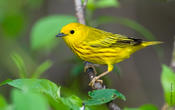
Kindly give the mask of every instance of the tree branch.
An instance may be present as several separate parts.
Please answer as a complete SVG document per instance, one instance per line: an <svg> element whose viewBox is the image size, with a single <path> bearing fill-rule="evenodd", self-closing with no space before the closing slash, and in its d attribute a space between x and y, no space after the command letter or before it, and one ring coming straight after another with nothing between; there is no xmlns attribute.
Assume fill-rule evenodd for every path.
<svg viewBox="0 0 175 110"><path fill-rule="evenodd" d="M94 77L96 77L96 70L93 64L89 62L85 62L85 72L88 74L90 82ZM91 89L106 89L106 86L103 84L99 82L95 82L93 88Z"/></svg>
<svg viewBox="0 0 175 110"><path fill-rule="evenodd" d="M75 4L76 15L78 19L79 23L84 24L85 24L84 10L82 3L82 1L80 0L74 0ZM84 5L84 7L85 7L85 6Z"/></svg>
<svg viewBox="0 0 175 110"><path fill-rule="evenodd" d="M83 5L81 0L74 0L75 4L76 15L78 19L79 23L84 24L86 24L85 19L84 11L87 4L88 0L84 0L84 1ZM93 64L88 62L85 62L85 71L88 75L90 82L95 76L96 78L96 70ZM108 108L111 110L121 110L119 106L117 105L112 101L108 103L107 104ZM100 83L101 82L95 82L95 83L92 89L106 89L106 86L105 85Z"/></svg>

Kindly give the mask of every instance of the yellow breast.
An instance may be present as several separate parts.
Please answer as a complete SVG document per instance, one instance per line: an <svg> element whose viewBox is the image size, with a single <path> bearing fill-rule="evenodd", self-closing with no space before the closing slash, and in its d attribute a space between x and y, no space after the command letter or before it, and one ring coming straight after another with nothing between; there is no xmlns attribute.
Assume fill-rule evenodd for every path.
<svg viewBox="0 0 175 110"><path fill-rule="evenodd" d="M86 43L81 43L83 44L75 44L70 46L74 53L77 55L83 60L97 64L112 64L117 63L127 58L129 58L129 57L131 53L131 49L127 48L99 48L98 49L85 44Z"/></svg>

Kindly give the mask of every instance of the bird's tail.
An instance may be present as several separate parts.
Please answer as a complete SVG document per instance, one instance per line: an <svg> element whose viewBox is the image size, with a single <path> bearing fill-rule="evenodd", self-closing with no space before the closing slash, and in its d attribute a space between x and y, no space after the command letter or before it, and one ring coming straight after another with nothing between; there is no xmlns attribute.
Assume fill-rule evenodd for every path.
<svg viewBox="0 0 175 110"><path fill-rule="evenodd" d="M155 45L163 43L164 42L158 41L145 41L141 44L144 48L145 47L152 45Z"/></svg>

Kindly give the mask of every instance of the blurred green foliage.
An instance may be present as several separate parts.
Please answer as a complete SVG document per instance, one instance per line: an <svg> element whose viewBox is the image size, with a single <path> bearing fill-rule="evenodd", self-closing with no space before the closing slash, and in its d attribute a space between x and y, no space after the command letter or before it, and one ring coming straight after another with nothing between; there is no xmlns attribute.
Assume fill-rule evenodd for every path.
<svg viewBox="0 0 175 110"><path fill-rule="evenodd" d="M12 92L12 100L13 106L15 110L48 110L49 106L48 105L47 99L46 101L45 97L38 93L35 93L27 91L20 91L16 89L15 88Z"/></svg>
<svg viewBox="0 0 175 110"><path fill-rule="evenodd" d="M19 72L19 77L21 78L25 78L27 75L26 65L25 65L23 60L20 55L14 52L14 53L11 54L11 57L14 62L16 65L19 71L18 74Z"/></svg>
<svg viewBox="0 0 175 110"><path fill-rule="evenodd" d="M0 8L1 6L0 15L0 25L1 31L2 36L14 38L17 37L19 37L23 30L24 31L26 29L25 26L28 21L28 17L26 11L28 11L32 9L36 9L37 8L42 4L43 0L11 0L0 0Z"/></svg>
<svg viewBox="0 0 175 110"><path fill-rule="evenodd" d="M18 72L19 78L25 78L29 77L33 78L37 78L39 77L52 66L52 62L51 60L47 60L45 61L37 67L36 68L32 74L29 74L28 70L27 69L26 64L25 64L23 59L18 53L14 52L12 54L11 52L11 57L13 61L16 65L18 69Z"/></svg>
<svg viewBox="0 0 175 110"><path fill-rule="evenodd" d="M64 110L71 110L69 109L77 110L83 107L85 107L85 110L89 110L90 109L86 106L95 105L97 105L106 103L117 98L121 98L121 99L125 100L125 98L122 94L117 91L113 89L109 89L95 90L91 92L89 92L89 97L90 95L91 99L84 101L75 95L72 95L67 97L63 97L61 94L60 89L61 87L50 81L45 79L15 79L17 80L8 81L7 84L13 87L20 89L20 91L15 89L12 92L12 101L14 109L20 110L24 110L24 107L27 107L27 110L35 110L37 109L48 110L49 103L52 106L54 106L55 110L60 110L60 106L62 108L64 108ZM0 97L1 99L0 101L3 101L2 106L3 107L7 105L3 97ZM63 95L65 94L64 92Z"/></svg>
<svg viewBox="0 0 175 110"><path fill-rule="evenodd" d="M84 70L84 65L80 64L76 64L76 66L75 64L71 71L71 75L75 77L79 75L80 75L80 72L81 74Z"/></svg>
<svg viewBox="0 0 175 110"><path fill-rule="evenodd" d="M53 16L50 16L43 18L36 22L37 23L33 26L31 34L31 46L32 50L50 49L53 48L58 41L58 40L59 39L55 40L56 38L55 37L59 32L63 26L72 22L76 22L76 18L74 16L64 15L57 15Z"/></svg>
<svg viewBox="0 0 175 110"><path fill-rule="evenodd" d="M156 37L147 29L143 26L137 22L133 20L127 18L121 17L107 16L100 16L97 20L97 24L103 24L112 23L116 23L121 24L130 28L136 31L142 35L148 40L156 40Z"/></svg>
<svg viewBox="0 0 175 110"><path fill-rule="evenodd" d="M7 103L5 99L1 94L0 97L0 110L5 110L7 106Z"/></svg>
<svg viewBox="0 0 175 110"><path fill-rule="evenodd" d="M175 72L173 72L173 70L167 66L166 65L162 65L162 70L163 68L161 76L161 82L164 90L165 98L166 103L170 106L175 106Z"/></svg>
<svg viewBox="0 0 175 110"><path fill-rule="evenodd" d="M155 105L149 104L145 104L137 108L124 108L124 110L158 110L158 109Z"/></svg>
<svg viewBox="0 0 175 110"><path fill-rule="evenodd" d="M101 8L115 7L118 7L119 5L119 4L118 0L88 0L87 7L88 10L93 11L96 9Z"/></svg>
<svg viewBox="0 0 175 110"><path fill-rule="evenodd" d="M52 82L48 80L42 79L17 79L12 81L11 81L7 83L9 85L22 90L24 91L28 90L26 91L31 91L41 93L48 95L53 98L56 99L61 96L59 94L60 90L60 87L59 87L55 84Z"/></svg>
<svg viewBox="0 0 175 110"><path fill-rule="evenodd" d="M39 78L42 74L43 73L51 67L53 63L51 60L47 60L45 61L40 65L38 66L32 75L31 78Z"/></svg>
<svg viewBox="0 0 175 110"><path fill-rule="evenodd" d="M2 25L2 31L3 31L2 33L6 36L11 37L15 37L20 34L20 32L24 29L25 19L23 14L21 13L16 13L14 14L6 15L2 22L1 27Z"/></svg>

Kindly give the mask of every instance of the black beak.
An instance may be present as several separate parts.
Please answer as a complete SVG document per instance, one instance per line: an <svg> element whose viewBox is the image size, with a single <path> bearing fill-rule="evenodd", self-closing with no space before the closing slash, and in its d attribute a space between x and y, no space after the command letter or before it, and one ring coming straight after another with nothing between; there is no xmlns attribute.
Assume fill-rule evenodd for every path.
<svg viewBox="0 0 175 110"><path fill-rule="evenodd" d="M67 35L63 33L62 33L60 33L55 36L57 37L63 37Z"/></svg>

